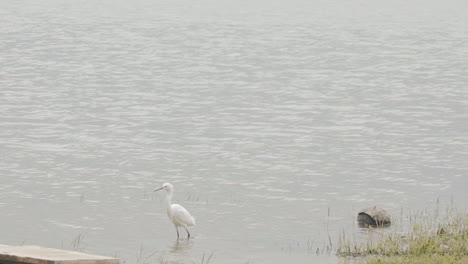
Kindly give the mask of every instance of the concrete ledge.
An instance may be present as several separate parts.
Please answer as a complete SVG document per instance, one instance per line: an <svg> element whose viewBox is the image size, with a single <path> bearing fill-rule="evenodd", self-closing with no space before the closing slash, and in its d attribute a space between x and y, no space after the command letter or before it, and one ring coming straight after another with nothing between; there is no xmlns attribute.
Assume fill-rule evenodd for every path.
<svg viewBox="0 0 468 264"><path fill-rule="evenodd" d="M1 245L0 243L0 264L77 264L119 264L119 260L115 258L93 255L77 252L33 246L15 246Z"/></svg>

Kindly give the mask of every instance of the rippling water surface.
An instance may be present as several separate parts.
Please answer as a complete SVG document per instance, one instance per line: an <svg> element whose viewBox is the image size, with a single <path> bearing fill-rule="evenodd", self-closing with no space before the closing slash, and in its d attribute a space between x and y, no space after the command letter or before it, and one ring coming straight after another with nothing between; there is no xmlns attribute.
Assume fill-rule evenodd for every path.
<svg viewBox="0 0 468 264"><path fill-rule="evenodd" d="M2 244L30 244L71 249L120 257L128 263L198 263L212 255L211 263L336 263L336 256L326 253L330 235L334 248L340 230L353 228L357 211L364 206L380 205L396 216L403 210L432 208L438 200L466 209L468 182L468 18L468 4L463 1L323 1L181 1L91 1L19 1L7 0L0 3L0 229ZM192 229L193 239L176 241L175 231L165 214L163 194L151 192L166 181L175 184L175 201L181 203L196 217L198 225Z"/></svg>

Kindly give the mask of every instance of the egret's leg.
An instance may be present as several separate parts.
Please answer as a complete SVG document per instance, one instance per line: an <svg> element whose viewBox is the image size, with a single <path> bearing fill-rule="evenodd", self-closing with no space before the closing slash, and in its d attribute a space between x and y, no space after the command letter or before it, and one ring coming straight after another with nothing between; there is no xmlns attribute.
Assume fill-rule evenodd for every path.
<svg viewBox="0 0 468 264"><path fill-rule="evenodd" d="M190 238L190 234L187 228L184 226L185 229L188 235L188 238Z"/></svg>
<svg viewBox="0 0 468 264"><path fill-rule="evenodd" d="M179 239L179 235L178 228L176 225L177 238Z"/></svg>

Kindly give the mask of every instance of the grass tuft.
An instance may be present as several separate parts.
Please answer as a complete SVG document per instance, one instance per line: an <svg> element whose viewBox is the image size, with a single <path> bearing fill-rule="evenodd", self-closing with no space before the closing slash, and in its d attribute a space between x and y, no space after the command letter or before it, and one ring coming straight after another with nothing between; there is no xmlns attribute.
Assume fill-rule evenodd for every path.
<svg viewBox="0 0 468 264"><path fill-rule="evenodd" d="M340 236L337 253L339 256L352 257L370 257L363 260L368 264L381 263L389 264L406 263L418 264L444 263L467 263L468 253L468 214L463 214L450 209L446 213L442 218L437 209L434 214L429 214L425 212L414 213L408 218L411 224L411 228L405 232L382 232L381 237L377 238L369 237L366 241L359 244L353 243L345 236L344 232Z"/></svg>

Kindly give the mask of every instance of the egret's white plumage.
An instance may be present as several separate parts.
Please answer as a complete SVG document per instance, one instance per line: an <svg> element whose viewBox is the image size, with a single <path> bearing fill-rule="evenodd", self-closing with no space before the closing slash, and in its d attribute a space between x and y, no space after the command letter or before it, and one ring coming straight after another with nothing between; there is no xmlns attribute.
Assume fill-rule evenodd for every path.
<svg viewBox="0 0 468 264"><path fill-rule="evenodd" d="M175 226L177 232L177 236L179 239L179 233L177 228L181 226L184 227L187 232L189 238L190 238L190 234L187 228L189 226L195 226L195 220L185 208L178 204L171 204L173 193L173 185L169 183L165 183L161 188L154 190L157 191L162 190L166 190L167 194L166 198L167 208L167 213L169 218Z"/></svg>

